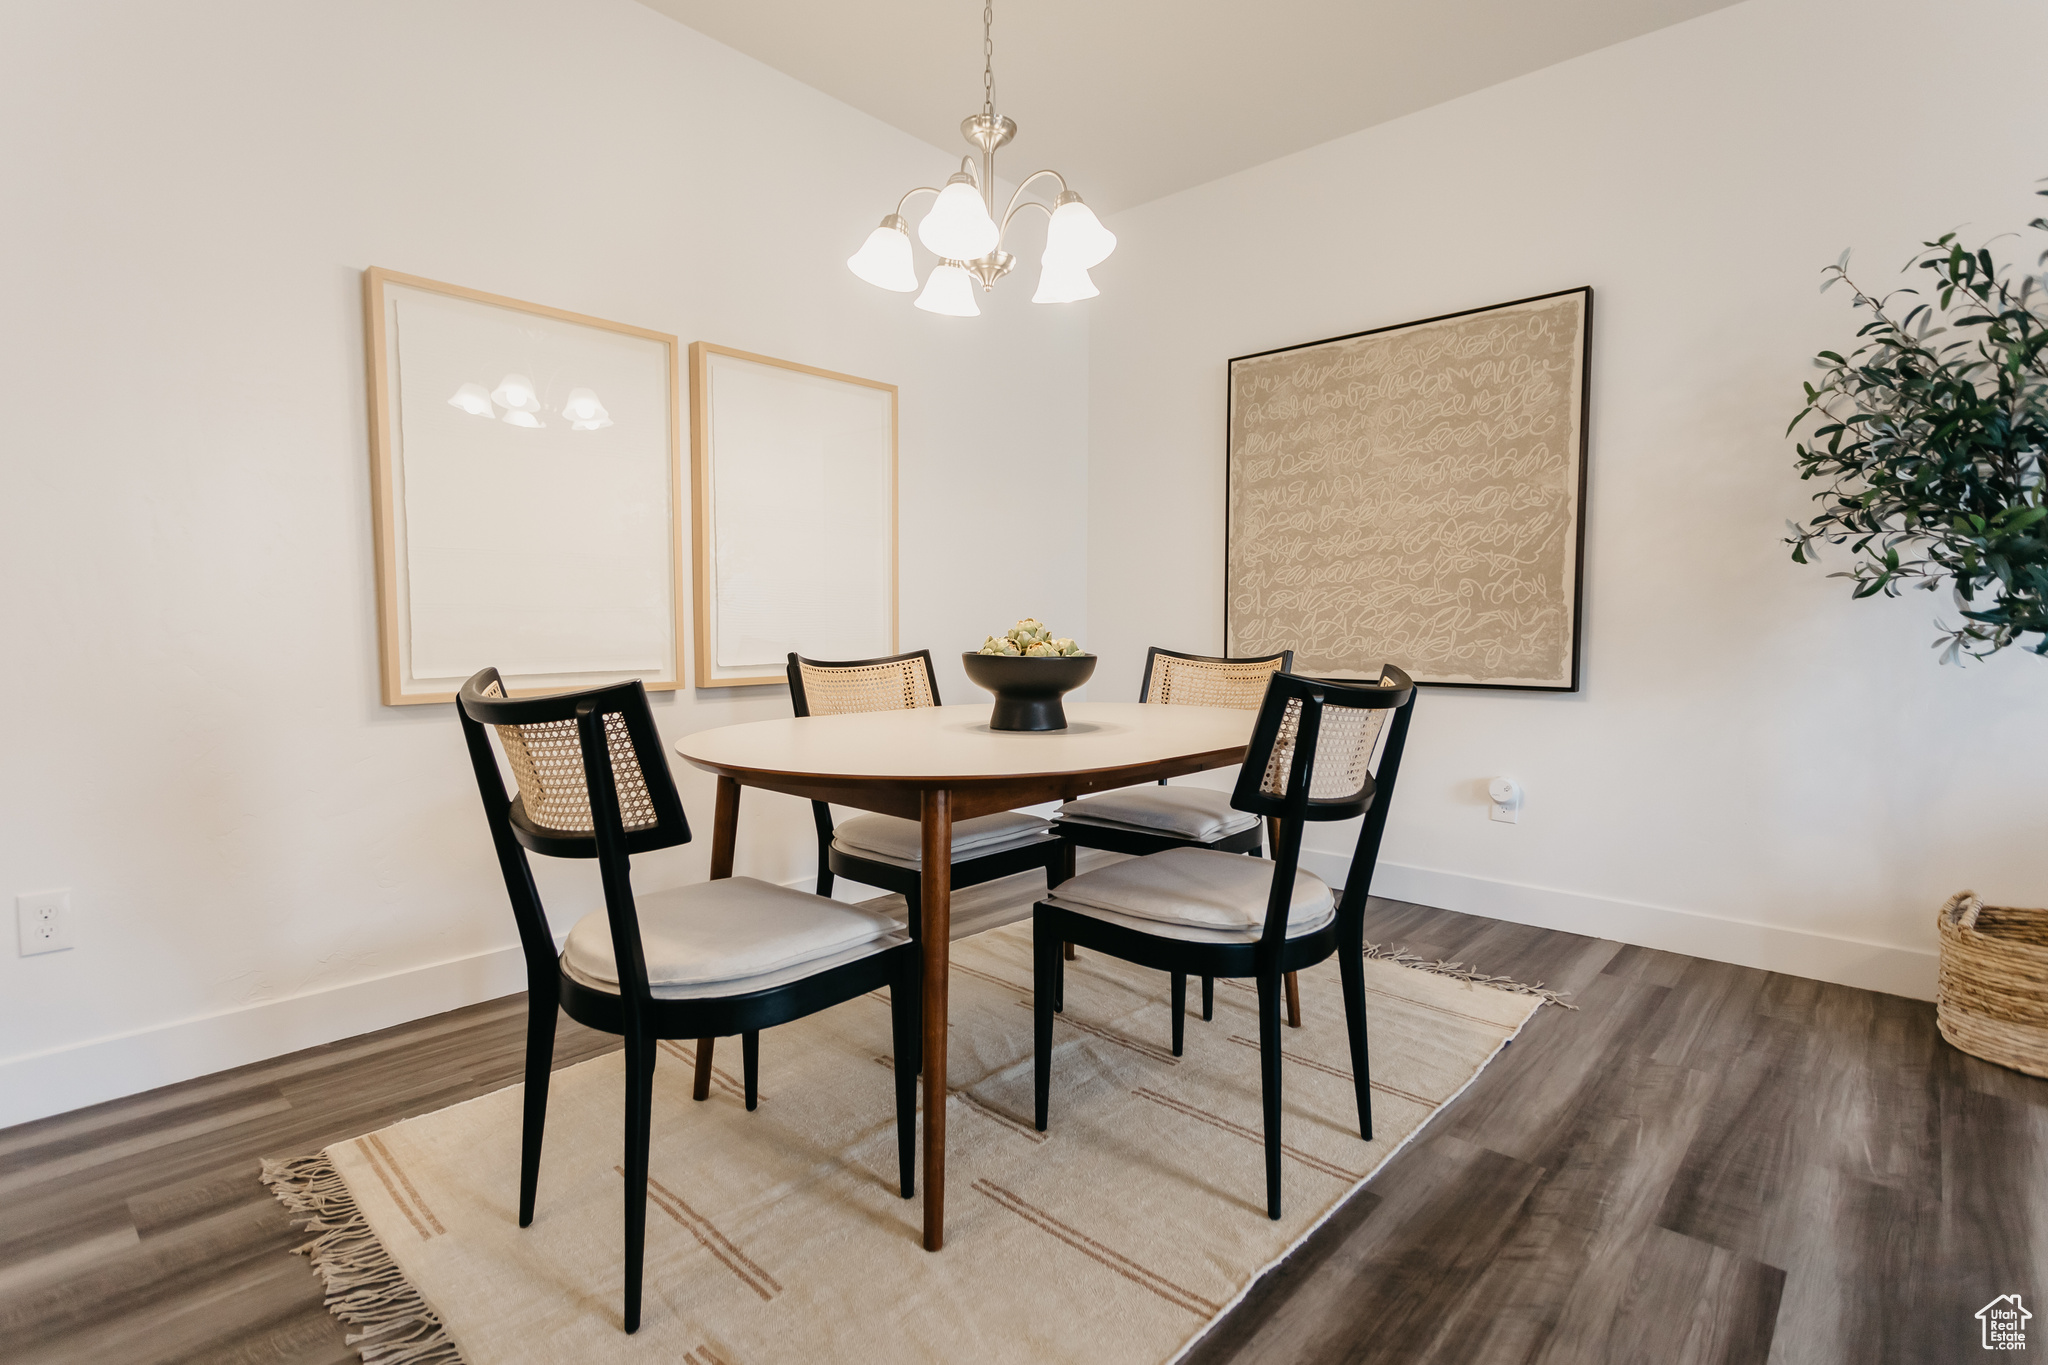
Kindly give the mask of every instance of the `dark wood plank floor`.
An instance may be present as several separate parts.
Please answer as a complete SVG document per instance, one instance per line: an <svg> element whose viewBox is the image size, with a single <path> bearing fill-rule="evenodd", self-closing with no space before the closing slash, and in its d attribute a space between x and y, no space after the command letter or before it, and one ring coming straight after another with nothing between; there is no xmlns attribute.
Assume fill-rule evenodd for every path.
<svg viewBox="0 0 2048 1365"><path fill-rule="evenodd" d="M1578 1365L1593 1362L1940 1362L1980 1357L1974 1312L1999 1293L2033 1295L2048 1254L2048 1085L1963 1056L1940 1041L1927 1004L1413 906L1376 900L1367 931L1373 940L1572 990L1578 1011L1544 1008L1501 1059L1193 1349L1195 1365L1245 1361ZM259 1158L290 1156L499 1088L518 1079L525 1002L517 996L0 1132L0 1356L9 1361L317 1363L352 1360L281 1211L256 1179ZM617 1045L564 1019L556 1063L567 1066Z"/></svg>

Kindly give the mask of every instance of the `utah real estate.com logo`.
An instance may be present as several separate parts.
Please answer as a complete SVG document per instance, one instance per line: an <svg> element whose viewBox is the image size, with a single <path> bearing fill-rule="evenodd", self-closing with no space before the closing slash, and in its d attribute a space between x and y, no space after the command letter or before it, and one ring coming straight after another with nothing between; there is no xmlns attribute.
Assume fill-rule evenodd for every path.
<svg viewBox="0 0 2048 1365"><path fill-rule="evenodd" d="M2026 1325L2033 1315L2023 1307L2020 1294L2000 1295L1975 1314L1982 1327L1982 1346L1984 1350L2023 1351L2027 1350Z"/></svg>

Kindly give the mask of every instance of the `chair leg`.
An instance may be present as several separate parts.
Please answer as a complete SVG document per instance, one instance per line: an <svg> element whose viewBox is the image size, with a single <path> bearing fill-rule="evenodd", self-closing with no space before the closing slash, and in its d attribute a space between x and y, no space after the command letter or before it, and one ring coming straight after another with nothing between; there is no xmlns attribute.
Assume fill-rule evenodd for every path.
<svg viewBox="0 0 2048 1365"><path fill-rule="evenodd" d="M624 1197L625 1248L624 1265L624 1326L627 1333L637 1332L641 1314L651 1112L651 1094L656 1047L653 1039L629 1033L626 1040L626 1067L627 1085L625 1130Z"/></svg>
<svg viewBox="0 0 2048 1365"><path fill-rule="evenodd" d="M551 993L543 1002L536 993L530 993L525 1065L519 1215L519 1226L526 1227L532 1223L543 1139L554 1042L558 1019L558 1005Z"/></svg>
<svg viewBox="0 0 2048 1365"><path fill-rule="evenodd" d="M711 1081L715 1038L706 1037L697 1040L695 1052L695 1065L692 1097L697 1101L708 1100Z"/></svg>
<svg viewBox="0 0 2048 1365"><path fill-rule="evenodd" d="M1062 954L1063 960L1070 961L1077 960L1077 950L1072 943L1066 943L1062 945Z"/></svg>
<svg viewBox="0 0 2048 1365"><path fill-rule="evenodd" d="M821 844L819 854L816 881L816 894L823 897L831 898L835 882L835 874L830 870L826 848Z"/></svg>
<svg viewBox="0 0 2048 1365"><path fill-rule="evenodd" d="M757 1108L759 1065L759 1030L749 1030L742 1033L744 1095L745 1107L750 1113Z"/></svg>
<svg viewBox="0 0 2048 1365"><path fill-rule="evenodd" d="M1277 1221L1281 1216L1281 1103L1280 982L1277 976L1261 975L1257 979L1260 1026L1259 1032L1268 1204L1269 1217Z"/></svg>
<svg viewBox="0 0 2048 1365"><path fill-rule="evenodd" d="M1171 972L1172 1054L1176 1057L1183 1055L1187 986L1187 975L1182 972Z"/></svg>
<svg viewBox="0 0 2048 1365"><path fill-rule="evenodd" d="M916 955L905 955L905 965L890 988L893 1040L895 1060L894 1072L899 1158L899 1180L902 1197L909 1200L915 1193L917 1058L922 1045L919 1000L921 965Z"/></svg>
<svg viewBox="0 0 2048 1365"><path fill-rule="evenodd" d="M1359 948L1345 945L1340 935L1339 955L1348 1036L1361 1135L1369 1143L1372 1139L1372 1125L1367 1034L1366 1002L1363 981L1363 958Z"/></svg>
<svg viewBox="0 0 2048 1365"><path fill-rule="evenodd" d="M1214 998L1214 977L1204 976L1202 980L1202 1020L1208 1022L1213 1020Z"/></svg>
<svg viewBox="0 0 2048 1365"><path fill-rule="evenodd" d="M1051 992L1052 1010L1056 1013L1064 1013L1064 993L1065 963L1072 950L1072 945L1063 943L1053 959L1053 980Z"/></svg>
<svg viewBox="0 0 2048 1365"><path fill-rule="evenodd" d="M1035 1127L1040 1132L1046 1131L1048 1117L1054 1002L1062 969L1061 942L1034 928L1034 1053Z"/></svg>
<svg viewBox="0 0 2048 1365"><path fill-rule="evenodd" d="M1287 1022L1289 1027L1298 1028L1302 1027L1302 1019L1297 974L1293 972L1287 972L1284 980L1287 1011Z"/></svg>

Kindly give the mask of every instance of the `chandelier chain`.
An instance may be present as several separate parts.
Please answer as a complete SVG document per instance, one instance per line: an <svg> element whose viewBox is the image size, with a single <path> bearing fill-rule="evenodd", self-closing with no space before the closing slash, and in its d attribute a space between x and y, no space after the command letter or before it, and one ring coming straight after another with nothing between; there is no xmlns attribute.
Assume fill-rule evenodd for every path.
<svg viewBox="0 0 2048 1365"><path fill-rule="evenodd" d="M992 76L992 0L984 0L984 46L985 66L984 75L985 113L993 119Z"/></svg>

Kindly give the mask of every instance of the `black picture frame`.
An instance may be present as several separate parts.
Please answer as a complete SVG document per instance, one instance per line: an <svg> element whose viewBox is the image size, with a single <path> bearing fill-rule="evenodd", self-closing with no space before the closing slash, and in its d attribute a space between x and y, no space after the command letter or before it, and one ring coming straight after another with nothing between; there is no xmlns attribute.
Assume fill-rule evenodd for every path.
<svg viewBox="0 0 2048 1365"><path fill-rule="evenodd" d="M1483 690L1575 693L1581 689L1585 561L1585 536L1590 446L1592 349L1594 320L1594 288L1588 285L1550 292L1231 357L1226 366L1225 475L1225 538L1223 602L1225 653L1238 651L1231 629L1233 505L1233 479L1235 468L1237 367L1244 362L1382 335L1576 295L1582 296L1582 319L1578 361L1576 484L1574 489L1571 606L1568 652L1568 681L1563 683L1501 682L1432 679L1418 675L1414 679L1421 686ZM1358 661L1362 671L1391 662L1415 673L1408 660L1391 658Z"/></svg>

